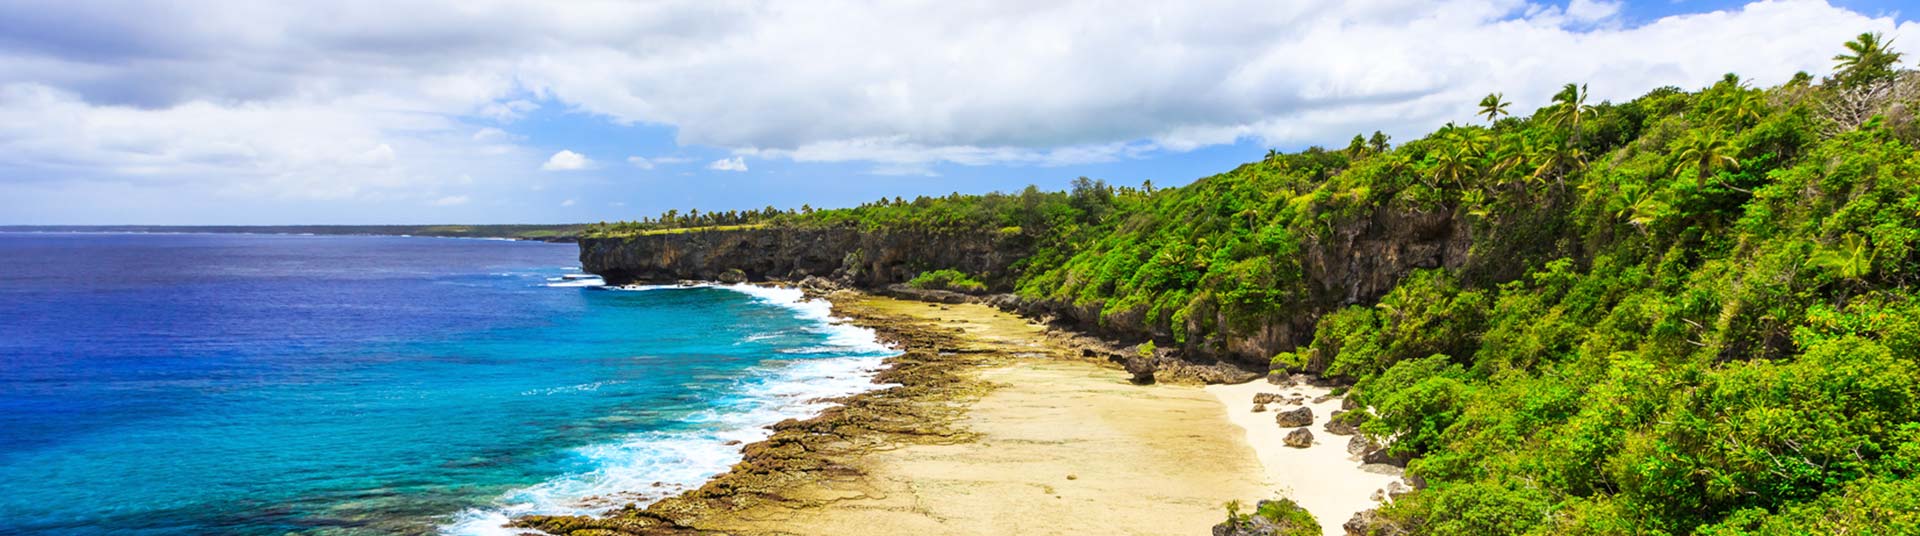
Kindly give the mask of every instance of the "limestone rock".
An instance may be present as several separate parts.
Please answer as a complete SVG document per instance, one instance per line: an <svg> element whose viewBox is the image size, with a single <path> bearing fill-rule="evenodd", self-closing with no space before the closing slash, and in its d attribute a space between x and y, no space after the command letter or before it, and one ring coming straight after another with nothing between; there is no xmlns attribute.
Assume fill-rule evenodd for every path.
<svg viewBox="0 0 1920 536"><path fill-rule="evenodd" d="M1296 448L1308 448L1313 442L1313 434L1305 427L1295 429L1284 437L1283 441L1286 446Z"/></svg>
<svg viewBox="0 0 1920 536"><path fill-rule="evenodd" d="M1313 416L1311 408L1305 407L1300 407L1295 409L1280 412L1276 414L1276 422L1279 426L1288 428L1310 426L1313 421Z"/></svg>
<svg viewBox="0 0 1920 536"><path fill-rule="evenodd" d="M1335 411L1330 416L1324 426L1325 431L1331 434L1338 435L1352 435L1357 432L1356 428L1351 424L1346 422L1340 418L1346 411Z"/></svg>
<svg viewBox="0 0 1920 536"><path fill-rule="evenodd" d="M1136 356L1127 358L1124 365L1127 372L1131 375L1130 380L1133 384L1142 385L1154 384L1155 380L1154 376L1155 368L1154 359Z"/></svg>
<svg viewBox="0 0 1920 536"><path fill-rule="evenodd" d="M1355 434L1349 441L1345 451L1351 456L1362 456L1369 452L1379 449L1379 446L1374 443L1370 438L1363 434Z"/></svg>

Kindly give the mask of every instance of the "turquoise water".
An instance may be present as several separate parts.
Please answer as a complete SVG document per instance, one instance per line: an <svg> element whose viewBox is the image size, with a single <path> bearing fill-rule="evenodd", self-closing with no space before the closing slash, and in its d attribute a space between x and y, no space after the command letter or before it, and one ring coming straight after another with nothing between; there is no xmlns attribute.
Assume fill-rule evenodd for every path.
<svg viewBox="0 0 1920 536"><path fill-rule="evenodd" d="M795 292L745 287L602 289L593 281L561 280L577 263L572 245L425 238L204 235L0 234L0 450L0 522L9 534L489 534L509 516L527 513L591 513L688 489L738 461L737 443L762 439L765 425L826 408L818 399L866 390L885 350L863 329L830 324L823 303L802 301Z"/></svg>

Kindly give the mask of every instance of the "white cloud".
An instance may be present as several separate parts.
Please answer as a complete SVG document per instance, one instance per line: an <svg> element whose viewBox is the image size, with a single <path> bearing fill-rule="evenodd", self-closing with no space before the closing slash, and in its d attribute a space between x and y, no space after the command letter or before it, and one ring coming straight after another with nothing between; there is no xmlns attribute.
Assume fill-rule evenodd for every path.
<svg viewBox="0 0 1920 536"><path fill-rule="evenodd" d="M576 199L566 199L560 203L560 207L573 207L576 203Z"/></svg>
<svg viewBox="0 0 1920 536"><path fill-rule="evenodd" d="M443 197L433 200L430 204L434 206L455 206L467 204L470 200L469 196L461 195Z"/></svg>
<svg viewBox="0 0 1920 536"><path fill-rule="evenodd" d="M709 164L707 168L713 170L722 171L743 172L749 170L743 157L735 156L735 157L716 160Z"/></svg>
<svg viewBox="0 0 1920 536"><path fill-rule="evenodd" d="M317 199L430 199L450 177L471 176L477 186L513 180L538 157L500 127L545 107L615 123L671 127L681 143L729 151L713 169L746 168L744 157L869 164L874 172L919 172L941 164L1046 166L1122 160L1250 139L1273 145L1340 144L1354 133L1382 129L1402 140L1449 121L1468 120L1480 95L1504 91L1519 113L1541 105L1561 83L1588 82L1596 99L1626 99L1659 85L1702 86L1731 71L1762 84L1782 82L1796 71L1827 73L1840 43L1863 31L1887 32L1898 47L1920 43L1920 26L1815 2L1762 0L1737 9L1671 17L1625 27L1617 1L1391 0L1314 4L1254 0L889 3L777 2L533 3L388 0L363 4L127 2L107 11L76 4L0 3L0 21L73 29L60 35L22 34L0 46L0 182L92 179L254 197ZM592 167L584 155L562 150L540 167L551 170ZM636 167L667 165L677 159L636 157Z"/></svg>
<svg viewBox="0 0 1920 536"><path fill-rule="evenodd" d="M561 150L552 155L540 168L546 171L570 171L587 169L594 165L592 161L584 155L568 150Z"/></svg>
<svg viewBox="0 0 1920 536"><path fill-rule="evenodd" d="M632 166L643 169L651 169L655 167L655 163L646 158L638 156L631 156L626 159Z"/></svg>

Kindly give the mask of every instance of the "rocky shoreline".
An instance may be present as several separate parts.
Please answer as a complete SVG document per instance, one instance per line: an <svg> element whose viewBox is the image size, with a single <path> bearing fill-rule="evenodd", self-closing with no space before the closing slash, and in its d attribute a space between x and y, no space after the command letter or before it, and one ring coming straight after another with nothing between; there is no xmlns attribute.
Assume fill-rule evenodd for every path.
<svg viewBox="0 0 1920 536"><path fill-rule="evenodd" d="M840 404L811 419L786 421L773 426L774 434L766 440L744 446L744 460L695 490L645 506L630 505L599 517L573 516L528 516L513 520L511 527L536 530L556 536L669 535L723 534L704 529L719 517L775 503L802 507L819 499L796 497L791 492L802 484L832 481L857 490L863 473L849 460L866 453L900 444L937 444L969 441L969 433L955 424L969 402L985 394L990 385L964 373L1012 358L983 350L966 340L965 334L866 306L860 293L847 290L824 292L817 289L809 293L833 302L835 317L874 330L880 339L903 352L886 360L888 367L876 377L876 382L892 386L842 399Z"/></svg>

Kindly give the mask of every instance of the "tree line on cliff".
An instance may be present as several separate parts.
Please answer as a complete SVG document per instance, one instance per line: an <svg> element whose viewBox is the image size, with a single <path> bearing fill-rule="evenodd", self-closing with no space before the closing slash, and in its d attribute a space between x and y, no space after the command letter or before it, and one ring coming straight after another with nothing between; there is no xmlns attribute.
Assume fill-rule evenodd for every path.
<svg viewBox="0 0 1920 536"><path fill-rule="evenodd" d="M1777 87L1758 88L1733 74L1703 89L1658 88L1627 102L1590 102L1585 85L1569 84L1531 116L1513 116L1501 94L1488 95L1468 120L1394 147L1384 135L1356 136L1346 148L1278 153L1180 188L1120 187L1083 179L1070 191L887 200L842 210L769 211L750 223L765 225L841 225L954 233L998 233L1027 239L1032 253L1008 277L984 283L1028 298L1076 304L1109 319L1144 324L1163 344L1220 344L1260 320L1305 313L1315 319L1304 345L1271 358L1276 372L1306 370L1354 382L1353 396L1370 408L1360 430L1391 442L1427 486L1382 508L1379 530L1410 534L1765 534L1920 533L1920 251L1920 128L1909 110L1920 96L1920 79L1877 34L1848 42L1829 78L1800 75ZM1441 214L1472 237L1467 263L1410 272L1384 293L1325 309L1302 257L1353 224L1383 214Z"/></svg>

